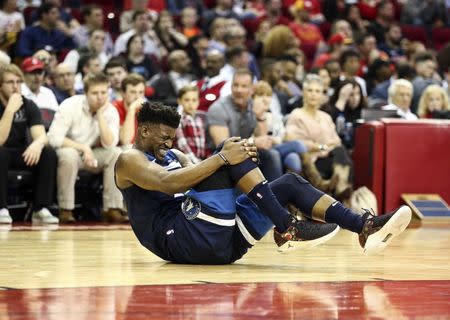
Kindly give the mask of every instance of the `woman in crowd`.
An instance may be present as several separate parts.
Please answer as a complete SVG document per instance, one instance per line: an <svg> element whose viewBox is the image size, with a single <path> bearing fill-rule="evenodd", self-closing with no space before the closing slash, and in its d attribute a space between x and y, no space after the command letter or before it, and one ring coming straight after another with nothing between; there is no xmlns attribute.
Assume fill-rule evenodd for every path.
<svg viewBox="0 0 450 320"><path fill-rule="evenodd" d="M160 71L152 58L144 54L144 42L143 38L138 34L134 34L136 35L131 36L127 43L126 58L127 69L131 73L135 73L139 74L145 78L143 79L149 79Z"/></svg>
<svg viewBox="0 0 450 320"><path fill-rule="evenodd" d="M179 49L183 49L187 46L188 42L188 38L182 33L176 30L174 24L173 17L168 11L162 10L159 15L155 25L155 29L156 33L160 40L162 44L168 52Z"/></svg>
<svg viewBox="0 0 450 320"><path fill-rule="evenodd" d="M361 110L367 107L367 103L366 100L362 94L362 89L356 81L352 80L346 80L339 83L337 89L331 98L329 104L322 110L329 114L335 124L337 133L347 148L351 148L353 145L353 128L356 121L361 118Z"/></svg>
<svg viewBox="0 0 450 320"><path fill-rule="evenodd" d="M320 76L314 74L310 74L305 77L303 84L303 107L295 109L288 117L286 127L286 140L290 141L295 140L302 141L307 147L311 155L311 159L321 176L326 179L331 179L330 184L329 191L334 193L336 197L342 200L348 199L351 195L352 189L352 162L336 131L332 118L326 113L320 110L323 92L323 82ZM306 172L308 178L314 180L310 175L317 175L313 172Z"/></svg>
<svg viewBox="0 0 450 320"><path fill-rule="evenodd" d="M269 83L265 81L259 81L254 85L253 106L253 110L258 121L258 125L255 132L255 136L269 135L272 141L272 148L278 151L285 170L289 172L301 173L302 169L300 156L308 150L301 141L294 140L288 142L284 142L285 130L281 113L274 113L270 112L270 108L273 92Z"/></svg>
<svg viewBox="0 0 450 320"><path fill-rule="evenodd" d="M419 101L418 110L418 114L419 118L448 118L450 114L450 110L449 99L445 90L441 87L437 85L429 85L423 92Z"/></svg>

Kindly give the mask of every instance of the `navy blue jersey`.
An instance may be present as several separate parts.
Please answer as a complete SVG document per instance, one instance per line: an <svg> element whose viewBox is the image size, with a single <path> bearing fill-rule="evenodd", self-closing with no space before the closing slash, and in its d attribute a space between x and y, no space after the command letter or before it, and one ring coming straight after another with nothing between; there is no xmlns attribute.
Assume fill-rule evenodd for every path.
<svg viewBox="0 0 450 320"><path fill-rule="evenodd" d="M262 215L256 207L246 196L241 195L237 202L235 188L201 191L196 191L194 187L183 194L175 196L156 191L146 190L134 185L121 191L127 206L130 222L134 232L142 245L161 258L165 260L181 263L204 264L221 264L230 263L242 257L252 245L264 235L272 226L268 218ZM182 167L175 154L170 150L162 161L157 161L152 155L146 154L148 160L160 165L169 171L178 169Z"/></svg>

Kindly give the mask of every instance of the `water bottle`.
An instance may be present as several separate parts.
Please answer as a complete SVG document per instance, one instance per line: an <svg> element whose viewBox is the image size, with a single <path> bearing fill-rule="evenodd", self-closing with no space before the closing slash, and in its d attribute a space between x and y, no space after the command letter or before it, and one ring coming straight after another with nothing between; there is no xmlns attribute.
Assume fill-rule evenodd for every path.
<svg viewBox="0 0 450 320"><path fill-rule="evenodd" d="M339 113L339 114L336 119L336 130L339 136L343 135L345 130L346 122L346 120L343 114L344 113Z"/></svg>
<svg viewBox="0 0 450 320"><path fill-rule="evenodd" d="M353 123L351 122L347 122L346 124L345 122L344 136L343 141L344 139L344 143L349 149L353 144Z"/></svg>

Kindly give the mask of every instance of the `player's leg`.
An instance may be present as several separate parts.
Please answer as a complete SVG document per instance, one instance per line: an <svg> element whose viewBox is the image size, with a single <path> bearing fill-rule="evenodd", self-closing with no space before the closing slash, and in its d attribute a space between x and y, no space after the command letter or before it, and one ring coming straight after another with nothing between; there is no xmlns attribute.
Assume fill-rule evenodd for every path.
<svg viewBox="0 0 450 320"><path fill-rule="evenodd" d="M284 175L270 184L270 186L282 206L291 203L309 217L316 220L338 224L339 226L359 234L359 240L364 252L368 254L375 253L384 249L389 242L397 235L404 231L411 219L411 211L408 206L403 206L391 213L378 216L373 216L368 209L362 216L345 207L338 201L316 189L307 181L293 173ZM276 233L277 239L281 242L289 240L290 236L282 233Z"/></svg>

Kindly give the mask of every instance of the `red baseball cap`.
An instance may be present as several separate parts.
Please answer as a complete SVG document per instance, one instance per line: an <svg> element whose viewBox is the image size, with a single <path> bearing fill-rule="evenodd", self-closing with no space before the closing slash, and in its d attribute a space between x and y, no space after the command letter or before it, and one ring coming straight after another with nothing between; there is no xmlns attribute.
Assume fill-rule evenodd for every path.
<svg viewBox="0 0 450 320"><path fill-rule="evenodd" d="M21 66L23 71L26 72L31 72L37 70L43 70L45 67L44 63L40 60L36 58L32 57L28 57L23 61Z"/></svg>

